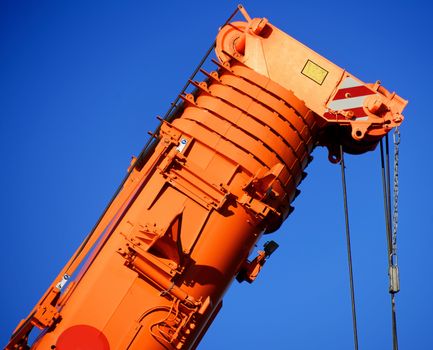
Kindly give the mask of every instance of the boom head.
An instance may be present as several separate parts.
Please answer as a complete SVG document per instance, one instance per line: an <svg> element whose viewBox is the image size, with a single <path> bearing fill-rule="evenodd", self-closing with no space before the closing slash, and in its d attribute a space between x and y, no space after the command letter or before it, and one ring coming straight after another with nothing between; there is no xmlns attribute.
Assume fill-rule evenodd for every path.
<svg viewBox="0 0 433 350"><path fill-rule="evenodd" d="M408 101L384 88L379 81L372 83L365 83L269 23L266 18L250 18L243 8L241 9L247 21L241 22L232 22L221 29L216 40L216 55L222 63L232 60L237 60L294 93L316 115L321 129L317 139L317 144L328 147L331 162L339 161L338 150L341 143L345 152L356 154L363 153L374 149L380 139L393 128L399 126L404 119L402 112Z"/></svg>

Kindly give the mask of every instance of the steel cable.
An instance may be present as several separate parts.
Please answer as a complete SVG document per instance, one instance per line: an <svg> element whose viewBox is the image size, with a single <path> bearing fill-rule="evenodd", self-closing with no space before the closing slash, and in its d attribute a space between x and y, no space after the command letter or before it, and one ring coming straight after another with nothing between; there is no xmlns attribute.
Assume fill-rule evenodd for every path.
<svg viewBox="0 0 433 350"><path fill-rule="evenodd" d="M340 144L340 157L342 185L343 191L344 211L345 217L346 239L347 250L350 284L351 303L352 311L353 334L354 340L354 349L358 350L358 342L357 325L356 314L355 295L355 291L353 275L353 269L351 249L350 233L349 222L349 218L347 198L346 180L345 173L345 168L343 147Z"/></svg>

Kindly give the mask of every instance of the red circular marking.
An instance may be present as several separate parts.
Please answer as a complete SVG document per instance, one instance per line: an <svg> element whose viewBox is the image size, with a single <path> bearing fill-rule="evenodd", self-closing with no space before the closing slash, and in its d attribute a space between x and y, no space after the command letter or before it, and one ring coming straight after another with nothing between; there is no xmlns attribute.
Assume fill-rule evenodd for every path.
<svg viewBox="0 0 433 350"><path fill-rule="evenodd" d="M58 339L56 343L56 350L109 350L110 348L109 343L105 335L101 331L94 327L87 325L76 325L69 328L62 332Z"/></svg>

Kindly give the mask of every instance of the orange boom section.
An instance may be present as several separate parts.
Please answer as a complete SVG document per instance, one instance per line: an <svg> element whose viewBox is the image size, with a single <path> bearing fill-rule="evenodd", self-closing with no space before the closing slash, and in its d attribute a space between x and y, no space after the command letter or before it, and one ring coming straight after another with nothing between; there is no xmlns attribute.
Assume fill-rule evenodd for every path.
<svg viewBox="0 0 433 350"><path fill-rule="evenodd" d="M346 151L359 153L374 149L381 137L403 120L401 113L406 101L380 87L379 83L365 84L271 25L264 19L252 19L241 9L248 20L224 26L217 37L217 71L204 73L205 81L191 83L196 87L192 93L182 95L183 103L162 123L146 153L132 162L127 179L88 239L83 244L30 314L15 330L7 349L27 349L29 331L35 326L44 330L31 347L36 350L194 349L220 309L224 293L233 280L252 282L267 259L278 246L272 240L251 262L247 257L262 234L276 231L292 210L291 203L299 192L297 187L305 176L304 170L310 161L313 148L318 144L328 146L332 161L338 161L337 148L341 143ZM76 277L73 273L78 266L80 270Z"/></svg>
<svg viewBox="0 0 433 350"><path fill-rule="evenodd" d="M240 270L245 269L245 280L255 278L248 271L247 257L262 233L274 231L288 215L305 167L308 163L318 128L314 114L289 91L235 61L232 66L227 62L216 72L209 73L207 82L196 83L196 93L183 96L185 109L172 123L164 122L158 136L159 142L143 167L133 171L121 193L130 193L106 228L95 252L81 272L80 276L59 301L61 320L34 345L33 349L73 349L93 344L93 349L174 349L191 348L220 308L223 294Z"/></svg>

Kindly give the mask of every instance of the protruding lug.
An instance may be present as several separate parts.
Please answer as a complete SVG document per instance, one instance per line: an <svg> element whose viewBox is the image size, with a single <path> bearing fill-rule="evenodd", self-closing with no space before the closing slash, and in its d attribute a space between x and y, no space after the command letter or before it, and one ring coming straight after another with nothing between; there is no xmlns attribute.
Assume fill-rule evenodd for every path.
<svg viewBox="0 0 433 350"><path fill-rule="evenodd" d="M340 162L341 158L340 153L339 153L337 148L329 145L327 146L328 150L328 159L330 162L334 164L338 164Z"/></svg>
<svg viewBox="0 0 433 350"><path fill-rule="evenodd" d="M238 9L244 17L249 24L252 20L250 16L246 10L243 6L244 5L239 4L238 7Z"/></svg>
<svg viewBox="0 0 433 350"><path fill-rule="evenodd" d="M366 99L365 103L365 107L367 108L369 112L375 115L379 116L385 113L389 110L388 106L384 103L383 99L377 94L370 96Z"/></svg>
<svg viewBox="0 0 433 350"><path fill-rule="evenodd" d="M128 174L130 171L131 173L131 171L135 165L135 164L137 160L138 159L134 156L131 156L131 159L130 164L127 169Z"/></svg>
<svg viewBox="0 0 433 350"><path fill-rule="evenodd" d="M280 246L274 241L269 241L264 244L263 250L258 251L258 255L251 261L246 260L236 277L236 280L240 283L244 281L251 283L256 279L258 275L266 261L276 250Z"/></svg>
<svg viewBox="0 0 433 350"><path fill-rule="evenodd" d="M251 21L250 26L250 28L253 33L257 35L261 35L260 34L265 27L268 22L268 19L266 18L255 18Z"/></svg>
<svg viewBox="0 0 433 350"><path fill-rule="evenodd" d="M267 241L264 245L264 247L265 257L268 258L277 250L279 246L275 241L271 240L272 241Z"/></svg>
<svg viewBox="0 0 433 350"><path fill-rule="evenodd" d="M352 130L351 134L353 138L354 139L358 141L362 140L364 137L367 130L363 127L357 126L355 127L353 127Z"/></svg>

